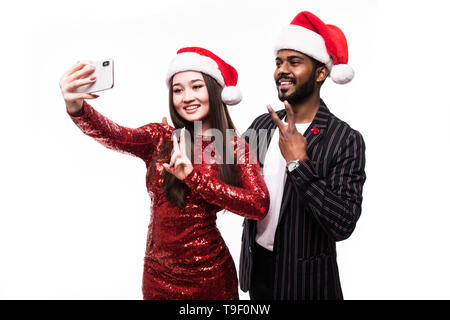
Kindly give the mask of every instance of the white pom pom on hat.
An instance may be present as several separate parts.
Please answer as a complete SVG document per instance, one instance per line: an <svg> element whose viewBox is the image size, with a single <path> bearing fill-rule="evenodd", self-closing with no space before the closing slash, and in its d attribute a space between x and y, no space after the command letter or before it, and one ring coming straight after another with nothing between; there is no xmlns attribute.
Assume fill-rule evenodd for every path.
<svg viewBox="0 0 450 320"><path fill-rule="evenodd" d="M347 41L343 32L337 26L326 24L315 15L307 11L303 11L296 15L290 24L284 28L278 37L274 48L276 54L283 49L288 49L298 51L315 59L325 64L329 70L331 79L336 83L343 84L350 82L354 76L354 72L348 63L348 50Z"/></svg>
<svg viewBox="0 0 450 320"><path fill-rule="evenodd" d="M228 105L237 105L242 99L242 94L237 86L238 74L235 68L210 51L200 47L186 47L178 50L176 55L170 64L166 78L166 84L169 85L170 80L174 74L184 71L197 71L207 74L215 79L223 88L221 96L224 103Z"/></svg>
<svg viewBox="0 0 450 320"><path fill-rule="evenodd" d="M341 64L337 65L334 65L331 70L330 75L331 79L336 83L341 84L345 84L349 82L353 79L354 75L354 72L352 68L347 64Z"/></svg>
<svg viewBox="0 0 450 320"><path fill-rule="evenodd" d="M225 104L230 105L235 105L239 103L242 99L242 94L239 88L235 86L227 86L223 88L221 95L222 100Z"/></svg>

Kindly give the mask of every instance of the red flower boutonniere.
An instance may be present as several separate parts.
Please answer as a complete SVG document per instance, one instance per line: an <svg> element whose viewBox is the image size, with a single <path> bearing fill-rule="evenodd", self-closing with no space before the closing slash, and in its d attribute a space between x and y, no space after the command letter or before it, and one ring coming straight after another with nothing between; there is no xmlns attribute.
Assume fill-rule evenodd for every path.
<svg viewBox="0 0 450 320"><path fill-rule="evenodd" d="M319 128L315 127L311 129L311 133L315 135L319 134L320 131Z"/></svg>

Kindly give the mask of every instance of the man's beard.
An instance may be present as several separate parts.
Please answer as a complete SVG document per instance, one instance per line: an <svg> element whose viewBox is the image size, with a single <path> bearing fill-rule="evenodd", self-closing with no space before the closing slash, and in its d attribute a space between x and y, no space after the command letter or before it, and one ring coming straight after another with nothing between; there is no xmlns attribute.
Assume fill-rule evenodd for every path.
<svg viewBox="0 0 450 320"><path fill-rule="evenodd" d="M313 94L315 87L315 74L314 69L310 77L307 82L300 86L301 87L296 87L294 92L291 94L287 96L282 96L279 90L278 91L278 96L281 101L285 101L286 100L288 101L290 105L294 105L299 104L303 102Z"/></svg>

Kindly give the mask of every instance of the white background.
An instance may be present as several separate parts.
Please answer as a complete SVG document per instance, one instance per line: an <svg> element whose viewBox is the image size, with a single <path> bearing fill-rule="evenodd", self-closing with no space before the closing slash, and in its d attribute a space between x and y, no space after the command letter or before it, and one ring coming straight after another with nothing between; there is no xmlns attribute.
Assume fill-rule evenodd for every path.
<svg viewBox="0 0 450 320"><path fill-rule="evenodd" d="M348 240L338 243L338 260L345 299L449 299L450 273L450 215L448 204L450 112L448 75L449 71L448 12L444 1L188 1L80 1L17 1L0 5L1 60L0 83L1 92L0 239L0 299L142 299L141 284L150 202L145 186L145 166L141 160L108 150L80 132L67 115L58 84L60 76L79 59L115 59L115 87L92 103L96 109L121 125L135 128L168 115L168 92L164 82L167 66L178 48L185 46L203 46L221 56L239 71L239 85L245 96L242 103L229 109L237 128L243 132L255 117L265 112L267 102L280 109L272 76L274 65L272 46L278 32L301 10L311 10L327 23L336 24L346 33L350 52L350 63L357 73L352 83L341 86L328 79L321 93L332 112L363 134L367 146L366 183L364 187L363 211L354 233ZM218 213L218 224L238 267L242 218L230 213ZM240 292L242 299L248 299L248 294Z"/></svg>

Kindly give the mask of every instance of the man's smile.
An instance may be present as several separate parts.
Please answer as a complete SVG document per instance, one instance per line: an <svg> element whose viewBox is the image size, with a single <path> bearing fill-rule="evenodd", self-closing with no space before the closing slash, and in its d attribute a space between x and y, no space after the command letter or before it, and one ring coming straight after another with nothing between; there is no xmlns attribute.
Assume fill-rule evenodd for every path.
<svg viewBox="0 0 450 320"><path fill-rule="evenodd" d="M277 81L276 83L278 87L282 90L286 90L295 85L296 81L295 78L287 77L280 77Z"/></svg>

